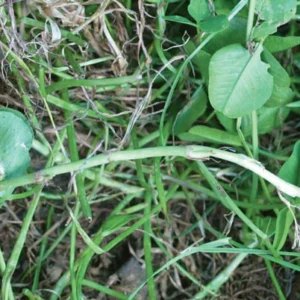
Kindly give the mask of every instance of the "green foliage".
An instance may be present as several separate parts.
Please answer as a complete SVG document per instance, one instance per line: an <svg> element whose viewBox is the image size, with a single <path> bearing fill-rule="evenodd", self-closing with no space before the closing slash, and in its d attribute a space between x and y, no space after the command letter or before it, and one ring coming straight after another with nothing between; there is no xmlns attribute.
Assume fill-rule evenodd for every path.
<svg viewBox="0 0 300 300"><path fill-rule="evenodd" d="M235 44L223 48L215 53L210 61L209 72L210 79L209 84L209 98L211 103L215 110L221 112L226 116L232 118L242 117L262 107L270 97L273 89L273 78L268 72L269 66L261 61L261 54L263 50L260 45L252 56L247 50L240 45Z"/></svg>
<svg viewBox="0 0 300 300"><path fill-rule="evenodd" d="M206 109L207 105L207 96L204 90L203 91L203 87L199 87L194 93L191 98L178 115L174 124L174 133L177 134L187 131L196 120L203 115Z"/></svg>
<svg viewBox="0 0 300 300"><path fill-rule="evenodd" d="M270 132L274 129L279 127L283 125L284 121L287 117L289 113L289 109L288 109L284 107L280 108L280 107L263 107L257 111L258 125L258 132L260 135L265 134ZM242 129L245 136L250 136L252 133L252 119L250 115L249 115L242 119Z"/></svg>
<svg viewBox="0 0 300 300"><path fill-rule="evenodd" d="M293 232L293 222L298 211L300 190L300 146L297 129L299 114L300 56L293 47L300 45L296 0L169 0L123 1L120 9L111 1L104 0L100 8L95 1L78 2L76 8L80 18L72 18L73 7L49 5L39 10L32 4L29 17L25 17L26 5L22 1L15 4L15 23L10 20L9 6L0 7L6 28L0 28L5 33L0 39L3 72L17 91L17 102L27 113L39 139L33 141L32 128L23 114L9 109L0 109L0 197L14 204L9 206L23 222L12 250L10 243L0 248L1 299L8 300L22 297L22 287L26 284L23 296L55 300L61 297L79 300L100 293L116 299L133 299L144 284L148 284L148 298L153 300L162 296L156 290L156 276L170 267L185 280L192 298L219 297L209 292L217 293L247 256L254 255L245 262L250 265L255 257L265 261L270 278L280 299L285 298L272 267L279 265L288 272L300 271L300 267L293 260L298 254L288 250ZM128 264L122 254L128 244L135 253L143 253L145 269L141 268L141 284L130 291L121 283L110 285L106 280L111 270ZM214 279L198 271L202 264L184 264L179 261L195 253L206 265L208 253L232 255L230 262L223 260ZM47 261L57 261L57 247L70 251L64 254L70 264L64 263L64 274L50 282L40 278L49 273ZM31 228L41 234L41 242L34 241L34 251L38 258L29 270L19 267L29 265L24 254ZM38 161L48 161L38 173L26 174L30 161L29 151L32 144ZM47 189L37 182L37 178L46 183L56 176L69 173L64 189L57 191L51 182ZM178 292L178 298L186 297L181 290L176 291L167 278L165 291ZM97 276L89 276L100 261L102 270ZM193 248L194 241L205 236L206 243ZM94 218L91 224L84 223L84 218ZM176 257L170 249L175 249L181 254ZM18 40L10 35L19 31ZM229 226L224 230L225 217ZM13 195L13 187L20 187ZM172 226L181 219L180 226Z"/></svg>
<svg viewBox="0 0 300 300"><path fill-rule="evenodd" d="M232 133L236 133L237 124L236 123L236 119L229 118L224 115L224 114L220 112L216 112L216 116L221 125L229 132Z"/></svg>
<svg viewBox="0 0 300 300"><path fill-rule="evenodd" d="M29 151L32 145L33 135L33 131L30 125L26 119L20 112L6 108L0 108L0 161L1 179L8 179L20 176L24 174L29 166L30 160ZM10 192L1 190L0 195L2 197Z"/></svg>
<svg viewBox="0 0 300 300"><path fill-rule="evenodd" d="M300 141L298 141L295 145L292 154L289 158L284 164L280 170L279 175L281 178L289 182L298 186L300 186Z"/></svg>
<svg viewBox="0 0 300 300"><path fill-rule="evenodd" d="M266 38L264 42L264 48L268 50L269 52L274 53L278 52L285 51L292 48L297 46L300 45L300 37L296 36L289 36L285 37L279 36L270 36Z"/></svg>
<svg viewBox="0 0 300 300"><path fill-rule="evenodd" d="M218 50L229 45L234 44L238 44L245 45L246 39L246 35L247 19L246 19L242 17L238 16L229 22L229 27L223 31L216 34L211 40L203 49L205 51L211 54L213 54Z"/></svg>
<svg viewBox="0 0 300 300"><path fill-rule="evenodd" d="M270 236L274 234L276 230L276 218L272 217L268 217L256 216L254 220L254 223L264 232L269 236Z"/></svg>
<svg viewBox="0 0 300 300"><path fill-rule="evenodd" d="M214 6L217 13L218 14L227 14L231 11L235 4L234 2L236 1L232 0L214 0Z"/></svg>
<svg viewBox="0 0 300 300"><path fill-rule="evenodd" d="M278 175L283 179L297 186L300 186L300 140L295 145L292 153L288 160L284 164L281 168ZM278 250L282 249L285 243L288 236L289 231L294 220L291 210L293 208L289 208L285 207L287 208L282 209L279 214L277 218L276 231L273 243L274 248ZM289 197L285 196L291 201L293 200Z"/></svg>
<svg viewBox="0 0 300 300"><path fill-rule="evenodd" d="M241 141L237 135L232 134L213 128L199 125L194 127L189 130L189 133L200 138L205 142L214 143L224 145L236 146L240 146L242 145Z"/></svg>
<svg viewBox="0 0 300 300"><path fill-rule="evenodd" d="M290 211L287 207L284 207L279 213L277 217L275 235L273 243L274 248L279 251L281 250L285 243L288 236L289 230L291 226L293 223L293 216Z"/></svg>
<svg viewBox="0 0 300 300"><path fill-rule="evenodd" d="M201 75L205 82L206 83L208 84L209 76L209 65L211 57L212 56L208 53L202 50L200 50L192 60L193 65L195 68ZM188 54L190 55L196 48L195 44L193 42L189 41L185 46L185 48Z"/></svg>
<svg viewBox="0 0 300 300"><path fill-rule="evenodd" d="M265 20L256 28L254 34L254 38L260 38L276 32L278 26L282 25L290 21L291 18L295 15L297 4L297 0L288 0L284 1L280 0L256 0L256 10L261 20Z"/></svg>
<svg viewBox="0 0 300 300"><path fill-rule="evenodd" d="M295 101L291 103L290 103L287 105L286 106L290 108L300 108L300 101Z"/></svg>
<svg viewBox="0 0 300 300"><path fill-rule="evenodd" d="M217 15L219 16L210 17L200 22L200 27L204 32L211 33L219 32L224 30L229 27L229 22L226 15Z"/></svg>
<svg viewBox="0 0 300 300"><path fill-rule="evenodd" d="M210 10L209 9L208 1L206 0L190 0L190 3L188 7L188 11L192 18L198 23L208 18L211 14Z"/></svg>
<svg viewBox="0 0 300 300"><path fill-rule="evenodd" d="M206 140L204 138L198 135L193 134L189 132L185 132L181 133L177 135L180 140L183 141L194 143L202 143Z"/></svg>
<svg viewBox="0 0 300 300"><path fill-rule="evenodd" d="M102 226L102 237L105 237L110 235L118 230L123 227L131 221L132 221L138 218L137 217L136 215L129 215L125 214L123 215L119 215L111 216L106 220Z"/></svg>
<svg viewBox="0 0 300 300"><path fill-rule="evenodd" d="M183 24L191 26L197 27L197 24L196 24L192 22L188 19L184 17L175 15L171 16L164 16L164 19L167 21L175 22L176 23Z"/></svg>
<svg viewBox="0 0 300 300"><path fill-rule="evenodd" d="M229 22L226 15L220 15L214 16L211 11L207 0L191 0L188 7L188 11L191 17L195 20L199 27L203 32L210 33L214 33L218 32L223 31L229 26ZM177 17L177 21L183 22L190 25L185 19L187 18ZM174 18L170 21L174 21Z"/></svg>
<svg viewBox="0 0 300 300"><path fill-rule="evenodd" d="M258 121L257 124L258 130L258 134L262 135L270 132L276 128L283 125L284 121L288 116L290 110L285 107L265 107L265 106L257 111L257 117ZM236 121L233 119L227 117L221 113L217 113L217 117L220 122L225 129L229 132L236 133ZM243 116L241 127L243 133L246 137L251 136L253 124L251 115Z"/></svg>
<svg viewBox="0 0 300 300"><path fill-rule="evenodd" d="M284 1L278 0L256 0L256 7L255 7L259 16L262 20L266 20L270 22L276 22L280 23L281 22L282 24L289 21L295 13L296 11L297 1L295 0L288 0Z"/></svg>
<svg viewBox="0 0 300 300"><path fill-rule="evenodd" d="M273 76L274 82L273 91L271 96L269 100L267 101L266 106L273 107L281 106L286 104L290 102L293 97L293 93L290 87L291 81L289 75L272 54L265 49L262 56L264 61L270 65L269 73Z"/></svg>

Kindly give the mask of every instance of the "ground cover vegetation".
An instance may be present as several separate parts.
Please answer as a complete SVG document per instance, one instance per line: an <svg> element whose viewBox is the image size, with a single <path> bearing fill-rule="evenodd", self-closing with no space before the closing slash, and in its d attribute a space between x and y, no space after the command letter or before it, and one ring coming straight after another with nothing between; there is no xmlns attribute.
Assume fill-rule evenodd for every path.
<svg viewBox="0 0 300 300"><path fill-rule="evenodd" d="M300 70L299 37L300 2L295 0L69 0L34 0L24 1L2 0L0 4L0 56L1 62L0 103L0 257L1 299L151 299L300 299L300 229L298 224L300 199L300 103L299 98Z"/></svg>

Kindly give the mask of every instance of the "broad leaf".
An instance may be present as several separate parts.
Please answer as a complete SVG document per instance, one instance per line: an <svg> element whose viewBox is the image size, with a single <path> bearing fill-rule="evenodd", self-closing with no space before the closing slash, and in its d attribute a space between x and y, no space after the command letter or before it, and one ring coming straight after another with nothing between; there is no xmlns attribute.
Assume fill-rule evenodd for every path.
<svg viewBox="0 0 300 300"><path fill-rule="evenodd" d="M23 115L18 112L12 110L4 109L0 109L0 156L1 164L5 171L5 179L13 178L14 177L19 176L25 173L30 161L29 150L31 148L33 136L33 132L30 126Z"/></svg>
<svg viewBox="0 0 300 300"><path fill-rule="evenodd" d="M214 0L214 7L217 14L229 14L235 5L234 1L232 0Z"/></svg>
<svg viewBox="0 0 300 300"><path fill-rule="evenodd" d="M289 103L293 100L295 94L292 90L291 88L286 88L288 89L281 87L278 86L274 87L272 95L270 99L266 104L266 107L277 107L285 105Z"/></svg>
<svg viewBox="0 0 300 300"><path fill-rule="evenodd" d="M203 49L205 51L211 54L213 54L218 50L224 47L229 45L238 43L239 44L244 44L246 40L246 35L247 19L242 18L237 16L229 22L229 27L223 31L217 33Z"/></svg>
<svg viewBox="0 0 300 300"><path fill-rule="evenodd" d="M289 113L289 109L288 109L284 107L263 107L257 112L258 124L258 132L260 135L265 134L270 132L274 129L279 127L283 124ZM242 124L242 130L245 136L251 136L252 134L252 119L251 114L247 116L243 117Z"/></svg>
<svg viewBox="0 0 300 300"><path fill-rule="evenodd" d="M229 22L227 16L225 15L217 15L219 16L210 17L200 22L200 26L201 30L208 33L212 33L224 31L229 26Z"/></svg>
<svg viewBox="0 0 300 300"><path fill-rule="evenodd" d="M296 12L297 2L297 0L283 0L285 1L279 0L256 0L256 10L259 16L262 20L264 20L272 22L277 22L283 24L287 22L293 17Z"/></svg>
<svg viewBox="0 0 300 300"><path fill-rule="evenodd" d="M189 101L180 112L177 117L174 126L174 133L177 134L187 131L188 131L192 124L205 112L207 105L207 96L205 92L202 87L199 87L194 93Z"/></svg>
<svg viewBox="0 0 300 300"><path fill-rule="evenodd" d="M215 110L221 112L228 117L235 118L244 116L262 107L271 96L273 88L273 78L268 72L269 66L261 61L262 46L258 47L252 56L247 50L240 45L235 44L226 47L216 52L212 57L209 68L209 98L211 103Z"/></svg>
<svg viewBox="0 0 300 300"><path fill-rule="evenodd" d="M188 11L192 18L198 23L203 20L204 20L210 16L211 14L210 10L209 9L208 1L206 0L190 0L190 3L188 7Z"/></svg>
<svg viewBox="0 0 300 300"><path fill-rule="evenodd" d="M289 114L290 110L285 107L263 107L257 111L258 125L258 132L260 135L268 133L282 125L285 120ZM217 117L222 125L228 132L232 133L236 133L236 121L225 116L221 113L217 112ZM252 136L252 119L251 115L247 115L242 118L242 123L241 128L245 137Z"/></svg>
<svg viewBox="0 0 300 300"><path fill-rule="evenodd" d="M277 31L277 27L286 23L289 22L296 12L297 0L256 0L256 10L259 16L264 22L255 29L254 34L254 38L259 38L273 33Z"/></svg>
<svg viewBox="0 0 300 300"><path fill-rule="evenodd" d="M289 158L284 164L281 168L279 173L279 177L291 183L300 187L300 141L298 141L295 145L292 154Z"/></svg>
<svg viewBox="0 0 300 300"><path fill-rule="evenodd" d="M269 73L273 76L274 82L273 91L271 96L269 100L267 101L266 106L273 107L280 106L284 105L288 103L292 100L293 94L292 90L290 88L291 81L289 75L272 54L266 50L264 50L262 57L264 61L270 65Z"/></svg>
<svg viewBox="0 0 300 300"><path fill-rule="evenodd" d="M300 45L300 37L296 36L289 36L285 37L277 36L270 36L265 40L264 44L264 48L268 49L269 52L273 53L287 50L296 46Z"/></svg>
<svg viewBox="0 0 300 300"><path fill-rule="evenodd" d="M23 175L26 171L29 165L30 161L29 151L31 147L33 138L33 132L30 125L24 116L20 112L2 107L0 110L0 168L1 176L0 180L14 178ZM0 198L12 192L10 191L0 191Z"/></svg>
<svg viewBox="0 0 300 300"><path fill-rule="evenodd" d="M271 34L273 34L277 32L277 30L278 24L275 22L271 22L265 21L267 22L263 22L260 26L256 27L253 33L253 39L260 39L265 37Z"/></svg>

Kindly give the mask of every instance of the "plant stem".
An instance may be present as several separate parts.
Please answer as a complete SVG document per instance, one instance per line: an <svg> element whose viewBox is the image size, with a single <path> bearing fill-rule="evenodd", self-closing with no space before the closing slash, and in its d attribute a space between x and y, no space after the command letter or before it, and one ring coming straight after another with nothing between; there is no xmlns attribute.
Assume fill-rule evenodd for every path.
<svg viewBox="0 0 300 300"><path fill-rule="evenodd" d="M42 240L39 257L37 263L36 270L34 276L33 284L32 287L32 291L35 292L38 288L40 277L40 275L42 268L43 257L46 250L47 245L48 241L48 236L45 236ZM53 215L54 211L54 207L52 205L49 210L48 216L47 219L46 230L47 232L50 228Z"/></svg>
<svg viewBox="0 0 300 300"><path fill-rule="evenodd" d="M254 110L252 113L252 137L253 155L254 159L258 160L259 157L258 152L259 146L258 129L258 125L257 112ZM250 201L251 203L255 203L256 202L258 187L258 177L256 174L252 174L252 183ZM246 215L250 216L253 212L252 210L248 210L248 214Z"/></svg>
<svg viewBox="0 0 300 300"><path fill-rule="evenodd" d="M257 115L256 111L252 111L252 137L253 157L254 159L258 159L258 142L259 144L258 136L258 132ZM246 42L249 43L252 41L252 34L254 18L256 0L249 0L250 5L249 6L246 37ZM258 186L258 177L255 173L252 176L252 186L251 191L250 202L254 203L256 199ZM251 153L249 148L248 147L240 129L240 126L238 126L238 132L248 154ZM248 209L247 216L250 217L253 211ZM241 122L241 118L239 118L238 123L239 125Z"/></svg>
<svg viewBox="0 0 300 300"><path fill-rule="evenodd" d="M151 218L150 218L145 222L144 226L144 230L145 232L143 241L144 247L144 252L147 278L149 279L148 282L148 291L149 299L152 300L156 300L156 291L155 282L153 276L153 265L152 246L150 234L152 234L151 222ZM149 214L151 213L152 191L151 189L147 189L146 193L145 194L145 198L147 205L144 211L145 215Z"/></svg>
<svg viewBox="0 0 300 300"><path fill-rule="evenodd" d="M247 42L251 42L252 38L252 32L254 19L255 11L256 0L249 0L250 3L248 17L247 28L247 32L246 36Z"/></svg>
<svg viewBox="0 0 300 300"><path fill-rule="evenodd" d="M0 274L2 277L4 273L6 268L6 265L3 253L0 247ZM7 288L9 295L9 299L14 299L14 297L12 289L10 282L7 287Z"/></svg>
<svg viewBox="0 0 300 300"><path fill-rule="evenodd" d="M17 178L7 180L0 182L0 191L35 183L44 183L48 181L56 175L78 171L113 162L159 157L167 157L178 156L193 160L201 160L211 158L216 158L231 162L251 171L263 178L275 186L280 191L294 198L296 197L300 197L300 188L283 180L277 176L268 171L261 163L242 154L237 154L203 146L166 146L164 147L155 147L143 149L110 152L81 160L44 169L40 171L22 176Z"/></svg>
<svg viewBox="0 0 300 300"><path fill-rule="evenodd" d="M275 273L274 272L271 262L268 260L266 259L264 260L269 273L270 277L275 288L278 294L280 300L285 300L286 298L282 290L278 281Z"/></svg>
<svg viewBox="0 0 300 300"><path fill-rule="evenodd" d="M74 127L72 115L69 111L64 111L65 121L69 123L67 127L68 143L71 161L75 162L79 160L79 156L77 147L75 127ZM84 217L88 218L92 218L92 214L90 206L86 196L86 193L84 183L84 178L82 174L81 173L75 175L75 179L78 197L79 202L80 202ZM62 97L66 102L70 102L69 97L68 90L64 89L62 92Z"/></svg>

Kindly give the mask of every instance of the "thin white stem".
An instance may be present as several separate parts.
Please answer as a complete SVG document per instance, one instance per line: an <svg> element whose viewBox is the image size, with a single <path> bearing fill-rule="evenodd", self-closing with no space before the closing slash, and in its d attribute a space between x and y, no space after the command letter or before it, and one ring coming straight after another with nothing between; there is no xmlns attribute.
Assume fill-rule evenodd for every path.
<svg viewBox="0 0 300 300"><path fill-rule="evenodd" d="M300 197L300 188L283 180L269 171L258 161L254 159L248 157L242 154L237 154L215 149L214 148L208 156L208 157L212 157L217 158L231 162L241 166L244 168L249 170L255 173L269 182L273 185L280 191L294 198L296 197ZM189 155L189 158L196 159L197 155L193 157L197 151L193 146ZM202 150L198 156L203 159L204 154Z"/></svg>
<svg viewBox="0 0 300 300"><path fill-rule="evenodd" d="M0 191L5 191L20 186L36 183L44 183L48 181L53 177L60 174L69 173L76 171L80 171L112 162L160 157L184 157L193 160L202 160L210 158L216 158L231 162L236 164L255 173L275 186L280 191L293 198L300 197L300 188L283 180L269 171L258 161L241 154L237 154L204 146L169 146L167 147L159 147L145 148L134 150L120 151L110 152L98 155L75 162L59 165L33 173L16 178L5 180L0 183Z"/></svg>

